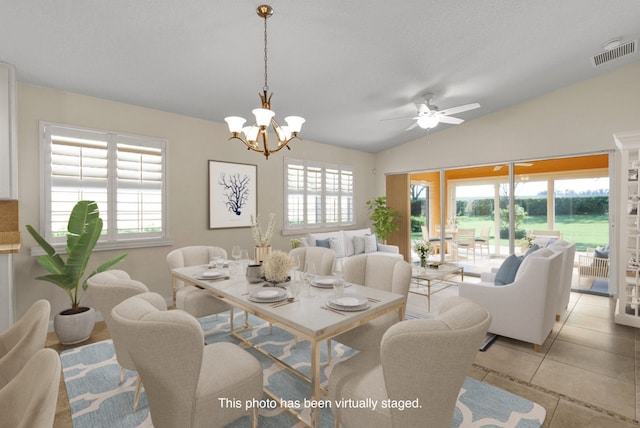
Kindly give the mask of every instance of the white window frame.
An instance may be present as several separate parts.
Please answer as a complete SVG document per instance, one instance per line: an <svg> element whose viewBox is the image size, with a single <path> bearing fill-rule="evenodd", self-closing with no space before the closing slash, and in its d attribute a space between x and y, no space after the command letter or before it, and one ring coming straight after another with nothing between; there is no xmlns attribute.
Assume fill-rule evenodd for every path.
<svg viewBox="0 0 640 428"><path fill-rule="evenodd" d="M355 200L355 174L352 166L288 158L284 158L284 205L283 234L302 233L309 230L326 230L354 226L356 223ZM294 165L302 168L306 172L308 168L319 168L321 171L321 188L318 192L310 189L307 183L307 173L304 174L304 183L302 191L290 191L288 184L288 173L290 165ZM333 222L331 223L327 222L326 203L328 196L337 197L339 213L343 211L342 203L345 197L350 197L351 206L347 208L351 211L351 220ZM326 170L338 170L339 179L342 180L342 173L350 174L352 182L351 187L351 192L344 191L340 180L337 192L333 191L328 191L327 187ZM303 195L303 222L300 224L289 224L289 198L290 194L299 194ZM316 194L320 197L321 203L321 220L317 223L307 223L308 216L307 197L312 194Z"/></svg>
<svg viewBox="0 0 640 428"><path fill-rule="evenodd" d="M66 238L52 237L52 204L51 197L52 175L52 147L51 142L52 132L72 138L91 139L106 141L108 154L107 159L107 176L105 180L107 199L106 217L108 222L107 233L102 235L94 249L99 250L107 250L171 245L173 241L168 238L168 197L167 193L168 173L168 140L152 137L120 133L63 124L41 121L39 125L40 135L40 203L42 208L40 212L40 234L60 252L64 252L66 245ZM135 145L155 150L160 150L162 158L160 165L161 171L161 181L160 185L161 199L161 228L159 232L119 234L116 227L117 211L117 191L118 187L117 154L116 148L118 144ZM40 247L35 247L31 251L32 255L37 255L45 253ZM145 183L141 183L140 187L145 187ZM102 212L104 207L100 206Z"/></svg>

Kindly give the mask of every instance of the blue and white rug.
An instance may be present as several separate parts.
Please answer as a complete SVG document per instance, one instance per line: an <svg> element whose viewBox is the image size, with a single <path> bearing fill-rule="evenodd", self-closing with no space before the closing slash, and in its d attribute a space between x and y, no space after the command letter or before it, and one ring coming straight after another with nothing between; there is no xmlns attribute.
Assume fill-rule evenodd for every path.
<svg viewBox="0 0 640 428"><path fill-rule="evenodd" d="M152 427L146 396L142 389L137 412L132 409L135 373L127 370L122 386L118 384L120 368L116 361L111 339L65 351L61 355L65 383L69 398L74 428L115 428ZM519 428L540 427L545 417L545 410L539 405L516 395L467 377L461 390L454 415L453 427L512 427ZM271 330L267 322L250 316L250 323L255 328L242 332L244 336L306 375L310 373L310 344L305 341L297 342L291 334L275 327ZM310 385L250 347L246 349L257 357L263 364L265 389L277 396L290 401L301 400L310 396ZM283 408L260 410L259 428L301 427L305 426ZM237 343L237 339L228 334L228 318L221 315L218 321L213 317L201 319L207 342L226 341ZM354 355L358 352L333 341L331 362L327 364L327 350L324 345L321 350L321 380L325 384L334 365ZM333 427L333 418L330 410L323 410L320 415L320 427ZM232 428L250 427L249 417L244 417L231 424ZM309 410L302 406L301 415L303 420L309 420ZM243 316L238 316L235 323L237 328L244 320Z"/></svg>

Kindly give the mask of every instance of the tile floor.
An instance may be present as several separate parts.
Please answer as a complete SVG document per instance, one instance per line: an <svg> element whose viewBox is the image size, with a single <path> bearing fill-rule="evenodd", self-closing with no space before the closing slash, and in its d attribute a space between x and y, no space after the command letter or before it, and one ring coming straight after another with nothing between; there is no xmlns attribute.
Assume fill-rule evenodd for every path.
<svg viewBox="0 0 640 428"><path fill-rule="evenodd" d="M615 301L606 297L576 293L572 293L569 306L544 344L542 352L534 352L533 345L505 338L498 338L486 352L478 352L470 376L528 398L542 405L548 411L544 427L625 427L638 426L640 397L636 385L640 385L636 372L640 367L640 332L633 328L615 324L613 320ZM410 294L407 310L417 314L426 313L426 297ZM432 311L437 310L438 301L450 295L457 295L457 287L453 286L432 297ZM465 277L466 281L474 282L478 279Z"/></svg>

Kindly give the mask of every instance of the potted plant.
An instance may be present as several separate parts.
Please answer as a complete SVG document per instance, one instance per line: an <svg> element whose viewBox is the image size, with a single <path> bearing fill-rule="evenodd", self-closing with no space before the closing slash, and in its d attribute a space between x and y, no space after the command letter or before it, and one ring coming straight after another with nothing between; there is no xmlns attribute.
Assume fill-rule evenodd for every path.
<svg viewBox="0 0 640 428"><path fill-rule="evenodd" d="M384 243L386 243L387 238L394 232L399 230L399 228L395 223L400 214L399 211L396 210L387 206L386 197L382 196L366 202L368 209L371 214L369 219L373 221L374 230L379 239Z"/></svg>
<svg viewBox="0 0 640 428"><path fill-rule="evenodd" d="M103 222L99 215L97 203L93 201L79 201L74 207L68 220L66 250L67 256L65 261L49 243L30 225L25 226L29 232L46 253L36 259L39 264L51 274L35 278L50 282L62 288L70 298L71 308L65 310L54 316L54 329L63 345L78 343L88 339L93 329L95 321L93 308L84 307L80 306L81 299L87 287L87 279L94 275L107 269L124 259L127 255L120 255L102 264L84 279L85 272L88 262L102 230Z"/></svg>

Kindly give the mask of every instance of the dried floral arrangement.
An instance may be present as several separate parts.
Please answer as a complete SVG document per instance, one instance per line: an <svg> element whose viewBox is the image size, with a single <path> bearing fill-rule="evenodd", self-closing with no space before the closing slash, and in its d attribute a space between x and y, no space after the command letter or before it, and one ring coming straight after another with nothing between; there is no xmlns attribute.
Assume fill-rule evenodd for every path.
<svg viewBox="0 0 640 428"><path fill-rule="evenodd" d="M276 217L275 213L271 213L270 212L266 230L263 231L260 224L260 214L257 215L255 219L251 214L250 219L253 237L256 244L256 246L269 246L273 233L275 225L275 221Z"/></svg>
<svg viewBox="0 0 640 428"><path fill-rule="evenodd" d="M263 262L263 270L265 278L267 281L279 283L280 282L284 282L288 279L289 273L294 268L294 259L288 254L279 250L274 250L267 256Z"/></svg>

